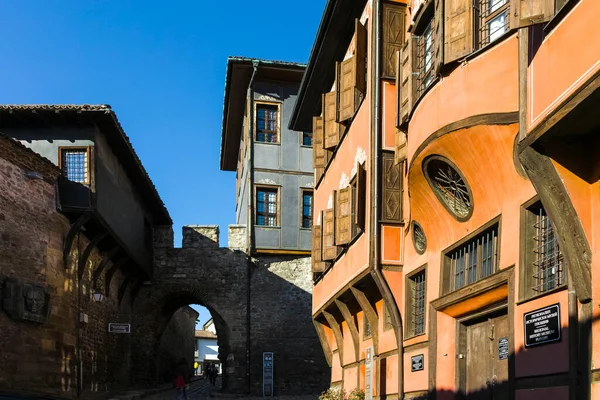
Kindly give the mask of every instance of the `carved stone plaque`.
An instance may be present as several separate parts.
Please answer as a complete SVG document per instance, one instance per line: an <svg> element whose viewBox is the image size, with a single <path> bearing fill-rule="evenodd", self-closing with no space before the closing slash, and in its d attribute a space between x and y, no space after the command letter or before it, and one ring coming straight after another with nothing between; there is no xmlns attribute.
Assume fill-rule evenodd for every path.
<svg viewBox="0 0 600 400"><path fill-rule="evenodd" d="M4 285L2 306L5 312L14 320L40 323L44 323L48 320L50 313L50 294L47 293L44 287L32 284L28 284L12 278L8 278Z"/></svg>

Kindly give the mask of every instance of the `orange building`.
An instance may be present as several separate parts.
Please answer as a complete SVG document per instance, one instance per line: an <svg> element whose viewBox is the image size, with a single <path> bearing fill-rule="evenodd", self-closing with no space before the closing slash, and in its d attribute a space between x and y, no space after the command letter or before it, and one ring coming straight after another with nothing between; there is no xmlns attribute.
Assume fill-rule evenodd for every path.
<svg viewBox="0 0 600 400"><path fill-rule="evenodd" d="M331 369L331 386L340 386L348 393L355 388L365 389L367 399L600 399L600 305L600 262L600 192L600 162L595 158L600 120L595 107L600 99L600 31L594 26L600 18L600 0L414 0L404 1L328 0L289 126L296 131L313 130L315 179L313 239L313 319Z"/></svg>

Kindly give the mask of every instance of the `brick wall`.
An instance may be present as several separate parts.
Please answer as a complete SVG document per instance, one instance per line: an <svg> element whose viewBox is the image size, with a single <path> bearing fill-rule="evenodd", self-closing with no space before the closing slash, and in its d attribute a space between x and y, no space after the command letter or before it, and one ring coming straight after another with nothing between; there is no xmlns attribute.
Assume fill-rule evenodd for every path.
<svg viewBox="0 0 600 400"><path fill-rule="evenodd" d="M128 365L123 356L129 345L125 336L108 335L107 322L129 321L129 314L120 313L117 298L118 286L123 278L118 270L111 282L111 296L100 303L94 303L90 282L93 269L102 259L97 249L93 250L85 267L82 282L77 282L76 261L89 242L84 235L77 236L67 260L63 258L63 240L69 229L69 220L56 211L54 182L59 172L54 165L10 139L0 137L0 299L4 294L5 283L9 277L23 283L42 286L50 296L50 311L48 321L42 324L14 320L1 308L0 316L0 390L19 392L36 391L74 398L77 391L77 377L81 376L83 392L104 391L126 382ZM25 178L25 171L37 171L43 176L42 180ZM80 312L87 315L88 323L79 323Z"/></svg>

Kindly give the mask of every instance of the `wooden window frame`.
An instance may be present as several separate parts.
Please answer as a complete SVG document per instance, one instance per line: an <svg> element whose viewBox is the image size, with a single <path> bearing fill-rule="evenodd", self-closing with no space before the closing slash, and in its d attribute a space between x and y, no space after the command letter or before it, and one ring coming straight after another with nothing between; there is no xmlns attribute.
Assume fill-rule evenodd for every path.
<svg viewBox="0 0 600 400"><path fill-rule="evenodd" d="M91 146L58 146L58 165L62 176L68 179L63 173L63 151L72 151L85 150L86 154L87 167L86 176L86 180L83 182L73 182L82 184L83 185L90 185L92 180L92 167Z"/></svg>
<svg viewBox="0 0 600 400"><path fill-rule="evenodd" d="M404 340L427 334L426 333L427 317L427 264L425 264L408 274L405 278L405 336ZM423 292L423 318L422 331L417 332L416 329L413 313L415 307L416 307L413 289L415 278L420 275L422 275L424 284Z"/></svg>
<svg viewBox="0 0 600 400"><path fill-rule="evenodd" d="M276 185L266 185L260 184L254 186L254 198L255 202L254 213L254 226L265 228L280 228L281 224L280 216L281 204L281 193L280 186ZM257 197L260 190L264 190L268 192L276 191L276 225L273 226L269 225L260 225L257 223L259 214L257 205L258 199Z"/></svg>
<svg viewBox="0 0 600 400"><path fill-rule="evenodd" d="M488 14L487 11L482 11L484 3L489 4L489 0L474 0L473 13L474 23L473 21L474 52L484 48L502 39L502 37L511 31L510 24L510 0L495 0L499 2L506 1L495 10ZM505 19L504 32L493 40L490 38L491 34L489 27L492 21L503 14L505 14Z"/></svg>
<svg viewBox="0 0 600 400"><path fill-rule="evenodd" d="M313 147L313 132L303 131L300 136L300 144L302 147L311 148ZM305 137L310 137L310 145L305 144L304 141Z"/></svg>
<svg viewBox="0 0 600 400"><path fill-rule="evenodd" d="M474 284L483 279L495 274L499 269L501 254L501 235L502 231L501 216L498 216L482 226L478 229L443 251L441 255L442 259L441 262L442 270L440 282L440 296L446 295ZM465 262L464 275L464 284L458 288L455 287L455 276L451 262L451 254L475 241L496 226L496 241L495 245L492 249L492 253L495 248L495 261L491 273L485 276L480 275L480 270L482 267L481 250L478 246L477 253L477 279L467 284L466 276L468 272L468 258Z"/></svg>
<svg viewBox="0 0 600 400"><path fill-rule="evenodd" d="M311 230L313 225L314 215L314 190L310 188L300 188L300 225L300 229L304 229ZM309 217L310 221L310 227L305 227L304 224L304 194L310 192L312 197Z"/></svg>
<svg viewBox="0 0 600 400"><path fill-rule="evenodd" d="M556 251L562 256L562 260L559 281L554 287L541 291L537 291L533 289L535 268L534 266L535 258L534 252L535 244L535 229L533 224L536 216L532 209L544 209L538 196L535 196L521 206L520 233L519 268L519 303L525 302L543 297L553 293L567 289L568 283L568 278L566 262L564 256L560 250L560 243L556 242ZM555 226L551 225L555 237L555 241L557 241ZM546 214L548 222L552 222Z"/></svg>
<svg viewBox="0 0 600 400"><path fill-rule="evenodd" d="M254 139L255 143L278 145L281 143L281 136L280 138L281 130L281 102L254 101L254 128L253 126L254 133ZM274 133L276 136L276 141L262 141L258 140L258 111L261 106L276 107L276 116L277 120L276 127L276 132Z"/></svg>

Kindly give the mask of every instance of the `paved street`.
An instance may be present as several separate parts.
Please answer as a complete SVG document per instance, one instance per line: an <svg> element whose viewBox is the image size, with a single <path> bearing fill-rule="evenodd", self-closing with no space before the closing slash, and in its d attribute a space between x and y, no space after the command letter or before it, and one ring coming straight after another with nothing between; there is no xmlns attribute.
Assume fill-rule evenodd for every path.
<svg viewBox="0 0 600 400"><path fill-rule="evenodd" d="M203 379L195 381L190 384L189 397L190 400L198 400L210 398L217 399L222 399L226 400L231 399L238 399L253 400L264 399L261 397L231 396L226 395L219 392L221 381L220 376L217 380L216 385L211 385L207 379ZM173 389L168 391L148 397L145 397L146 400L178 400L178 393ZM296 400L315 400L317 396L282 396L277 399Z"/></svg>

